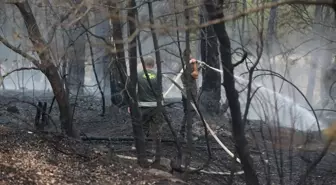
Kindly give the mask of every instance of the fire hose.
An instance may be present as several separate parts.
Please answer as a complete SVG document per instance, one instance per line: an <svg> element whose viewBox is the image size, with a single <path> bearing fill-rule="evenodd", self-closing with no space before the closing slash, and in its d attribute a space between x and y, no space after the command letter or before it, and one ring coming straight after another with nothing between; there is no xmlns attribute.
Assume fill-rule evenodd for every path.
<svg viewBox="0 0 336 185"><path fill-rule="evenodd" d="M173 79L166 75L163 75L167 78L172 82L172 84L164 94L163 97L164 100L165 98L173 88L175 85L182 93L182 95L186 97L186 95L183 90L183 89L177 82L181 77L183 73L183 67L181 70L175 78L176 79ZM210 133L216 141L224 150L227 154L233 158L235 158L235 157L233 153L225 146L217 136L215 132L213 131L205 119L204 121L206 126ZM205 62L198 60L195 61L202 67L204 66L209 68L217 72L221 73L224 72L220 70L212 67L208 65ZM200 115L200 113L193 102L191 102L192 107L193 107L198 115L199 117ZM237 163L241 163L240 159L238 158L236 158ZM193 65L195 71L195 66L197 65Z"/></svg>

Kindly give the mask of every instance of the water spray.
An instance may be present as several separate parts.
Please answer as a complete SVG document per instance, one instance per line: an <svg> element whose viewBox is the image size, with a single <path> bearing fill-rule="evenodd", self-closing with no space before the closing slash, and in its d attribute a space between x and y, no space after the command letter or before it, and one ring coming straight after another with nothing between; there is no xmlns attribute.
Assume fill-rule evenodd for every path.
<svg viewBox="0 0 336 185"><path fill-rule="evenodd" d="M254 83L252 84L258 88L263 89L267 94L271 94L275 93L276 95L281 97L284 101L283 104L286 106L285 104L290 104L294 106L294 107L302 112L306 113L307 111L309 114L306 116L302 117L302 119L306 119L305 121L316 119L305 109L299 106L294 102L287 97L282 95L267 88L260 84L256 84ZM208 123L204 119L207 128L210 132L210 133L221 147L222 147L227 154L233 158L235 157L233 153L222 143L215 133L210 127ZM173 88L175 86L179 87L178 86L177 82L181 77L183 73L183 67L178 74L174 79L174 80L169 77L165 75L164 76L168 78L172 83L172 84L164 94L163 97L166 98L167 96ZM202 68L206 67L215 71L222 74L224 72L221 70L210 66L204 62L199 60L196 60L197 62L200 66ZM244 78L235 76L234 76L237 81L247 82ZM200 113L198 112L194 103L191 103L193 107L196 111L200 117ZM236 158L236 161L240 163L240 159Z"/></svg>

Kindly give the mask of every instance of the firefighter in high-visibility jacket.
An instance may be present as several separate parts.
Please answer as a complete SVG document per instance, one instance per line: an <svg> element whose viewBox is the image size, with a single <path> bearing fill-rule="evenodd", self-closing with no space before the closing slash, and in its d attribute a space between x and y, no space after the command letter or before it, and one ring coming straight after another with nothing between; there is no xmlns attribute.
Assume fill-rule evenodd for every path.
<svg viewBox="0 0 336 185"><path fill-rule="evenodd" d="M138 102L140 110L142 115L142 119L143 127L146 137L149 137L153 141L157 140L161 140L161 136L160 136L163 123L163 117L162 113L157 111L157 101L156 97L160 92L159 85L157 82L157 74L154 70L155 65L155 61L153 57L149 56L144 58L144 62L147 74L146 74L144 70L138 71L138 83L137 90ZM149 85L148 80L150 81ZM154 146L151 147L154 149Z"/></svg>

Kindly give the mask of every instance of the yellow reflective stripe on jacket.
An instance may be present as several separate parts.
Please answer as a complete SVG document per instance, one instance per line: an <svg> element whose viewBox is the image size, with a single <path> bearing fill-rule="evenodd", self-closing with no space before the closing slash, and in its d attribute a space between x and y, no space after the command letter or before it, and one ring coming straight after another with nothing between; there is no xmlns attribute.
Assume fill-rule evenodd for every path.
<svg viewBox="0 0 336 185"><path fill-rule="evenodd" d="M155 79L156 77L156 75L152 73L147 73L150 80L151 79ZM145 78L147 78L145 72L143 75L143 78L147 79Z"/></svg>

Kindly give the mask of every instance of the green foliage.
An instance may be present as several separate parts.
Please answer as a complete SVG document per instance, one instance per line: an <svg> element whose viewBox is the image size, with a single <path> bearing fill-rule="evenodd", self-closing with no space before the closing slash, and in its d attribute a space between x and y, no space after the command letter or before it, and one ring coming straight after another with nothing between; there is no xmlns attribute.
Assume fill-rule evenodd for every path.
<svg viewBox="0 0 336 185"><path fill-rule="evenodd" d="M277 26L277 36L279 37L290 34L294 31L298 31L305 34L309 33L311 30L311 24L313 17L314 19L314 14L315 6L297 5L283 5L276 8L277 14L276 22ZM268 26L268 22L270 17L270 13L271 9L266 9L256 13L252 13L246 16L245 29L249 28L249 31L255 33L263 27L264 34L267 32ZM233 15L237 15L238 13L243 12L243 0L239 0L237 3L237 10L231 9L235 6L231 6L224 12L232 12ZM247 7L247 11L258 6L262 6L261 2L262 3L268 3L273 1L271 0L259 1L259 5L254 2L256 1L248 0L246 1ZM237 19L239 20L234 20L236 24L242 24L242 18ZM225 23L229 26L229 27L233 25L233 21L229 21ZM261 25L262 21L262 13L264 17L263 25ZM228 13L225 14L228 16Z"/></svg>

